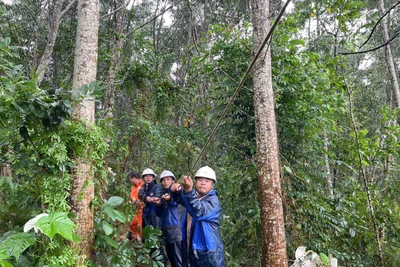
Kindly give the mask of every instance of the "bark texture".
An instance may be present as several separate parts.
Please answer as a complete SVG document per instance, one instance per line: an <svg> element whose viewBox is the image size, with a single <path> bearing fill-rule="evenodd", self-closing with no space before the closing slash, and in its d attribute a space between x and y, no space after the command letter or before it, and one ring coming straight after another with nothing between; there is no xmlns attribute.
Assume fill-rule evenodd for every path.
<svg viewBox="0 0 400 267"><path fill-rule="evenodd" d="M284 267L288 266L285 235L281 182L276 118L274 104L274 95L272 87L271 54L267 47L255 63L253 72L254 88L254 98L256 125L257 151L257 158L259 181L259 195L262 223L262 253L261 266L280 267ZM270 27L268 19L269 9L269 0L252 0L251 4L252 12L254 51L258 50L266 36Z"/></svg>
<svg viewBox="0 0 400 267"><path fill-rule="evenodd" d="M98 39L99 17L99 5L98 0L79 0L78 5L78 18L77 35L74 59L73 90L80 90L82 85L89 84L96 79L98 52ZM77 109L73 110L78 118L83 118L90 123L94 123L94 102L89 95Z"/></svg>
<svg viewBox="0 0 400 267"><path fill-rule="evenodd" d="M2 164L2 165L0 169L0 178L3 177L12 177L12 170L10 164Z"/></svg>
<svg viewBox="0 0 400 267"><path fill-rule="evenodd" d="M42 81L45 73L50 63L54 48L58 31L61 21L63 14L77 1L75 0L70 1L66 8L62 11L62 7L65 1L66 0L57 0L54 6L54 10L52 15L49 19L50 23L50 28L47 42L46 47L36 69L36 74L38 74L38 84Z"/></svg>
<svg viewBox="0 0 400 267"><path fill-rule="evenodd" d="M79 0L78 5L78 18L77 35L74 62L73 90L79 91L82 85L89 84L96 79L98 47L99 9L99 4L98 0ZM93 174L91 167L91 163L76 157L75 162L76 166L75 170L72 174L71 197L71 206L72 212L76 213L75 223L77 224L77 233L81 240L76 246L81 260L80 265L84 258L91 259L93 251L93 240L94 214L90 204L94 197ZM88 127L91 127L94 123L95 108L93 99L88 95L82 104L73 111L76 118L87 122Z"/></svg>
<svg viewBox="0 0 400 267"><path fill-rule="evenodd" d="M385 57L389 73L390 81L391 81L392 89L393 100L395 108L396 108L400 107L400 92L398 79L396 66L392 51L391 45L390 43L385 46ZM383 39L383 43L387 43L390 39L389 35L388 26L388 21L386 17L382 20L381 26ZM385 13L384 2L383 0L379 0L378 5L379 12L381 16Z"/></svg>
<svg viewBox="0 0 400 267"><path fill-rule="evenodd" d="M55 43L58 30L61 21L62 7L64 0L57 0L55 4L55 6L52 19L50 21L50 29L47 43L43 54L37 67L36 72L39 75L38 80L39 83L43 80L44 74L49 64Z"/></svg>

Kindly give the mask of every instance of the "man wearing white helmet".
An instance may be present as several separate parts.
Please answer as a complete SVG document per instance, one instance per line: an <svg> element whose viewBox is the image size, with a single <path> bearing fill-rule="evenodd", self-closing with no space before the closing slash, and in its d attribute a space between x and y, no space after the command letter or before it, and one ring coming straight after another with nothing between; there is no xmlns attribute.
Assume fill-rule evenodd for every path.
<svg viewBox="0 0 400 267"><path fill-rule="evenodd" d="M162 189L160 185L156 181L156 174L152 169L148 168L142 172L142 177L145 183L142 187L139 192L139 197L145 204L142 215L143 220L142 224L144 229L148 225L152 225L154 228L159 227L159 218L156 216L154 200L161 197L162 193Z"/></svg>
<svg viewBox="0 0 400 267"><path fill-rule="evenodd" d="M160 181L162 185L163 189L163 193L162 197L154 202L158 205L156 209L156 213L160 218L160 227L163 234L163 239L165 246L166 251L171 267L183 267L182 250L182 241L181 220L182 210L180 206L177 201L177 196L172 195L170 189L171 185L175 182L175 175L171 171L165 170L160 174Z"/></svg>
<svg viewBox="0 0 400 267"><path fill-rule="evenodd" d="M221 267L225 266L224 259L224 246L220 234L220 222L222 215L222 210L217 193L212 186L217 182L214 170L207 166L199 168L195 176L195 185L190 176L184 176L181 185L175 184L171 187L171 191L176 192L181 196L183 204L188 211L187 221L190 222L190 229L186 228L183 234L183 239L188 241L187 262L189 267Z"/></svg>
<svg viewBox="0 0 400 267"><path fill-rule="evenodd" d="M155 228L160 228L160 220L156 213L156 206L155 202L161 197L162 193L162 187L158 184L157 184L155 172L152 169L148 168L142 172L142 177L145 183L142 187L139 192L139 196L142 201L145 205L143 209L142 216L143 221L142 222L143 228L149 225L153 226ZM160 255L162 255L162 260L165 266L166 257L162 249L160 249ZM152 248L149 255L151 255L158 249Z"/></svg>

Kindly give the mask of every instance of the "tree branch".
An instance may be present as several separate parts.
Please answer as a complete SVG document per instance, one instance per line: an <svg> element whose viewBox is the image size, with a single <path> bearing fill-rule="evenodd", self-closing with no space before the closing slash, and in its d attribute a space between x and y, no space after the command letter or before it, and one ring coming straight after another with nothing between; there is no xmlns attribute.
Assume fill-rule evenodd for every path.
<svg viewBox="0 0 400 267"><path fill-rule="evenodd" d="M62 16L66 13L64 12L67 12L70 8L76 1L77 0L72 0L67 6L61 13L60 17L64 17Z"/></svg>
<svg viewBox="0 0 400 267"><path fill-rule="evenodd" d="M400 31L399 31L390 39L385 43L381 45L371 49L361 51L353 52L341 52L337 53L340 55L344 55L361 54L371 52L379 49L386 46L391 43L394 39L400 35Z"/></svg>
<svg viewBox="0 0 400 267"><path fill-rule="evenodd" d="M154 20L156 19L164 13L173 7L174 6L169 6L169 7L163 10L158 14L153 17L141 25L135 28L130 32L127 35L127 36L131 34L135 31L145 26L150 23Z"/></svg>
<svg viewBox="0 0 400 267"><path fill-rule="evenodd" d="M109 16L113 15L115 13L122 8L125 8L127 5L127 3L125 3L123 4L117 8L113 11L100 17L100 21L101 20L106 17Z"/></svg>
<svg viewBox="0 0 400 267"><path fill-rule="evenodd" d="M369 41L378 25L383 19L383 18L387 16L387 14L397 6L400 4L400 1L398 1L398 2L384 13L379 19L374 26L368 38L359 48L361 48Z"/></svg>

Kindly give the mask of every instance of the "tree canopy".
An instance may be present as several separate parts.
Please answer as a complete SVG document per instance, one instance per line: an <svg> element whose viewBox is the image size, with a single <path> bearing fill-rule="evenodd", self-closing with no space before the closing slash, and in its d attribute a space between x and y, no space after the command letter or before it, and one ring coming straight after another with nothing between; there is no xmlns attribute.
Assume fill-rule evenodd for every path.
<svg viewBox="0 0 400 267"><path fill-rule="evenodd" d="M94 215L93 258L83 263L89 266L126 266L134 263L140 266L155 266L160 263L158 255L149 255L149 251L157 245L160 234L157 229L145 229L144 234L149 242L132 246L123 238L133 211L128 204L129 182L126 176L131 170L142 171L149 166L159 174L165 169L172 170L177 177L192 174L200 166L209 165L216 171L218 182L216 186L224 213L221 225L227 266L260 266L262 255L262 216L258 183L256 115L253 99L257 82L252 74L245 81L218 128L216 126L254 56L252 13L248 1L121 1L100 0L96 80L74 87L74 55L76 47L79 1L45 0L21 1L0 1L0 202L0 266L76 266L77 261L72 243L80 241L71 204L71 189L78 158L90 163L95 178L82 186L94 186L94 199L89 203ZM277 129L279 164L288 265L295 264L297 247L305 247L319 254L325 265L334 256L340 266L398 266L400 262L400 189L398 185L400 163L398 158L400 134L397 99L400 46L398 34L400 18L399 1L324 0L296 0L291 3L276 27L268 44L271 54L272 86ZM90 127L84 119L75 117L77 111L88 98L95 104L95 121ZM269 19L274 23L285 1L269 1ZM214 129L215 134L205 146Z"/></svg>

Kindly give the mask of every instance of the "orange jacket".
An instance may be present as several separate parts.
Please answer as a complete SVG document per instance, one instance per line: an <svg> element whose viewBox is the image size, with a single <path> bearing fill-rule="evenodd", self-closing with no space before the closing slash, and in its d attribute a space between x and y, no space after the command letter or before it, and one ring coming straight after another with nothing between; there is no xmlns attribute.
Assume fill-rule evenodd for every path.
<svg viewBox="0 0 400 267"><path fill-rule="evenodd" d="M143 204L140 200L138 196L139 190L142 186L145 183L141 180L137 186L133 185L132 186L130 194L130 201L136 201L133 205L134 208L136 213L132 221L131 221L129 226L132 233L132 238L135 240L142 239L142 216Z"/></svg>

